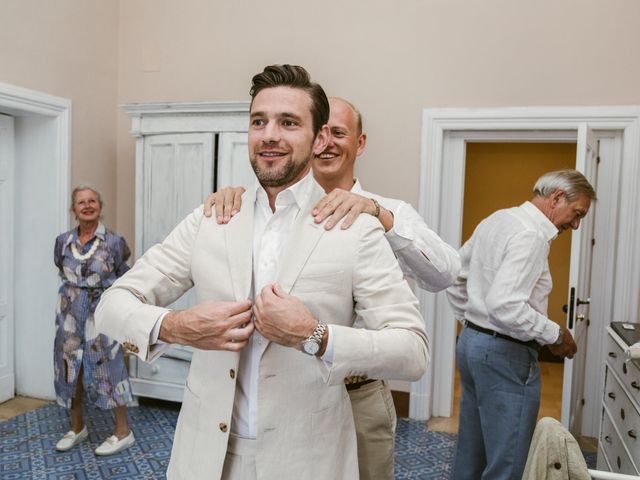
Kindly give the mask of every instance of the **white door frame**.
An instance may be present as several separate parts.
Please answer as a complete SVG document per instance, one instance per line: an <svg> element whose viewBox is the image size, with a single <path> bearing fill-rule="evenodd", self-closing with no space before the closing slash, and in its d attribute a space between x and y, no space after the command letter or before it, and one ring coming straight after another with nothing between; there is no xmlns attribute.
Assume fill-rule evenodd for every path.
<svg viewBox="0 0 640 480"><path fill-rule="evenodd" d="M55 158L57 177L51 180L56 182L58 194L55 199L46 200L55 203L57 225L60 233L69 227L70 215L68 210L70 174L71 109L71 101L65 98L53 96L40 92L0 82L0 109L3 113L17 117L37 115L48 117L53 117L57 130L57 135L54 154Z"/></svg>
<svg viewBox="0 0 640 480"><path fill-rule="evenodd" d="M636 240L640 234L640 221L636 219L640 195L636 187L640 179L640 107L527 107L472 109L425 109L423 113L419 210L428 224L438 232L444 240L456 247L460 246L466 142L470 140L483 141L575 141L578 127L583 122L602 135L617 139L616 161L606 167L610 170L608 181L599 186L599 193L610 212L598 218L607 217L609 230L602 229L602 238L597 238L605 261L594 259L594 263L601 262L605 270L599 281L600 285L593 285L593 291L601 287L603 310L613 318L638 321L637 305L640 300L640 277L636 274L640 266L640 250ZM453 384L456 326L444 292L436 295L418 290L422 313L432 340L432 363L424 378L412 385L410 417L427 420L431 416L450 416L453 396ZM602 364L602 356L594 350L593 354Z"/></svg>
<svg viewBox="0 0 640 480"><path fill-rule="evenodd" d="M56 290L58 281L52 257L55 236L69 228L70 216L68 208L70 172L71 100L58 97L0 82L0 111L15 118L15 200L15 236L14 249L15 267L14 314L21 317L15 324L14 347L17 394L53 399L53 366L52 357Z"/></svg>
<svg viewBox="0 0 640 480"><path fill-rule="evenodd" d="M14 232L13 228L14 206L14 177L13 173L14 157L14 120L12 116L0 115L0 258L0 403L13 398L15 394L14 329L13 295L14 285Z"/></svg>

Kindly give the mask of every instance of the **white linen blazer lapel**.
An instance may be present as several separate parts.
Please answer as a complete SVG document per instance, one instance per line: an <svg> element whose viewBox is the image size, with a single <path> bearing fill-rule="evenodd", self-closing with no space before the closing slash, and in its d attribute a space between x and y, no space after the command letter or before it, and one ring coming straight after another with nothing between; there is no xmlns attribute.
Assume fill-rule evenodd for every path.
<svg viewBox="0 0 640 480"><path fill-rule="evenodd" d="M277 282L286 293L290 292L308 259L314 250L318 242L325 231L323 225L315 223L311 214L312 209L319 200L324 196L324 192L318 184L314 182L309 196L301 207L301 209L293 225L289 236L285 242L282 251L277 276Z"/></svg>
<svg viewBox="0 0 640 480"><path fill-rule="evenodd" d="M321 187L315 181L309 196L301 207L300 211L292 226L290 233L284 244L279 262L279 266L276 281L286 293L290 293L305 264L325 231L323 225L315 223L311 214L312 209L315 205L325 194ZM268 341L262 345L261 356L271 342Z"/></svg>
<svg viewBox="0 0 640 480"><path fill-rule="evenodd" d="M239 213L235 215L225 227L225 240L229 269L234 295L237 301L242 301L250 298L253 274L253 247L254 225L255 193L255 188L251 188L243 196L242 201L244 206ZM218 281L225 281L223 278Z"/></svg>

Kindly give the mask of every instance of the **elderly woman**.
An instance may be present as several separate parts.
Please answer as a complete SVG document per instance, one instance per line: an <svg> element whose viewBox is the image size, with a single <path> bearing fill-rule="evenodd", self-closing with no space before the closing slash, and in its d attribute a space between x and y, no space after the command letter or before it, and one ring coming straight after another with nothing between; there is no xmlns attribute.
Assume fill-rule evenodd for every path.
<svg viewBox="0 0 640 480"><path fill-rule="evenodd" d="M70 409L71 428L55 446L58 451L67 451L87 438L88 434L83 417L83 399L101 409L113 409L115 413L115 431L94 452L99 455L110 455L133 445L135 441L133 434L129 429L126 405L133 400L121 345L96 331L94 321L94 312L101 295L116 279L128 270L126 262L131 253L124 238L106 229L100 221L102 202L100 194L92 188L80 186L73 189L71 209L78 223L78 227L58 236L55 243L54 260L62 280L56 311L56 332L54 348L55 388L58 404Z"/></svg>

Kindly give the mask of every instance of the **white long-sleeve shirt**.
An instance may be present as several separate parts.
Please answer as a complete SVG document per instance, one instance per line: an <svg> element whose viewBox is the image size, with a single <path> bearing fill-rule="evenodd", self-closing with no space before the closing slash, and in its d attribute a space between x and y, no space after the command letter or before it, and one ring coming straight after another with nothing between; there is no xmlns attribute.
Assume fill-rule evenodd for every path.
<svg viewBox="0 0 640 480"><path fill-rule="evenodd" d="M278 194L275 204L275 212L271 211L267 194L262 186L257 185L254 215L253 258L253 300L265 286L274 282L277 277L278 260L281 254L282 248L300 211L301 206L308 195L314 181L312 175L308 174L301 180ZM263 343L267 341L256 329L251 337L247 346L241 351L233 413L232 432L244 438L257 438L258 393L258 381L260 354ZM330 352L328 350L323 358L327 357Z"/></svg>
<svg viewBox="0 0 640 480"><path fill-rule="evenodd" d="M558 228L532 203L526 202L520 206L497 211L480 223L469 240L460 249L462 267L457 280L446 292L457 319L465 319L479 326L493 330L523 341L535 340L542 344L551 344L558 339L559 325L547 318L547 304L552 285L548 264L549 244L558 234Z"/></svg>
<svg viewBox="0 0 640 480"><path fill-rule="evenodd" d="M415 280L418 286L430 292L435 292L445 289L454 283L461 266L460 257L457 251L441 239L434 231L430 229L417 211L410 205L400 200L383 197L363 190L357 179L350 192L363 196L376 199L385 209L392 211L394 218L394 227L384 234L394 253L405 276L409 277Z"/></svg>

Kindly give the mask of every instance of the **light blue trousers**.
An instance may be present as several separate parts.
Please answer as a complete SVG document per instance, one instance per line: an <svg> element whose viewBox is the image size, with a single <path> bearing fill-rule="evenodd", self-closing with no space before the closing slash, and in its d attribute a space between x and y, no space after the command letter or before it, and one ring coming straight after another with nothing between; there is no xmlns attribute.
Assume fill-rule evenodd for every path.
<svg viewBox="0 0 640 480"><path fill-rule="evenodd" d="M459 337L457 345L457 358L461 384L460 424L452 479L457 480L521 480L524 469L533 432L535 428L540 401L540 376L537 351L533 348L464 327Z"/></svg>

